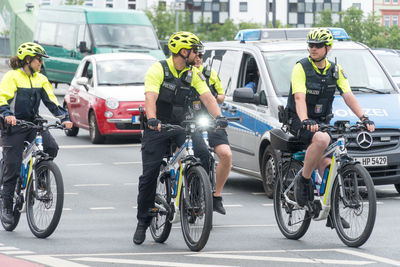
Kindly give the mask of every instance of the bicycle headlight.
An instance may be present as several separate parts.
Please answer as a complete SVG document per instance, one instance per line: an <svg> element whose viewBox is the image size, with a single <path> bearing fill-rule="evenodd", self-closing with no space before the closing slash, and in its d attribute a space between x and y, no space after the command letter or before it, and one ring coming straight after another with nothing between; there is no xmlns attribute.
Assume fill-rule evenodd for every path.
<svg viewBox="0 0 400 267"><path fill-rule="evenodd" d="M201 127L205 127L209 126L210 122L209 118L204 116L200 117L197 120L197 124Z"/></svg>
<svg viewBox="0 0 400 267"><path fill-rule="evenodd" d="M106 103L105 101L106 107L108 107L110 109L117 109L119 107L119 103L117 99L113 98L110 98L106 99Z"/></svg>

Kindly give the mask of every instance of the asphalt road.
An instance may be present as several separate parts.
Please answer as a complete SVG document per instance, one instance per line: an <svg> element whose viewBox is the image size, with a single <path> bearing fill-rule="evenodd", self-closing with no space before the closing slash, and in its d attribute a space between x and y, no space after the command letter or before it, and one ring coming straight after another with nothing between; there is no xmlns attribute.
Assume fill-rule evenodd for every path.
<svg viewBox="0 0 400 267"><path fill-rule="evenodd" d="M183 239L179 224L174 224L170 237L164 244L155 243L148 232L146 242L139 246L132 244L132 238L136 223L136 203L138 178L141 172L140 143L134 140L124 139L110 139L103 145L91 145L87 131L82 130L77 137L67 137L60 131L54 130L53 134L61 147L56 162L62 171L64 179L65 195L64 209L60 224L53 235L43 240L35 238L29 230L24 213L15 232L7 232L0 228L0 266L55 266L59 267L106 266L294 266L307 266L311 264L329 266L353 266L358 265L381 266L400 266L399 226L400 222L399 210L400 196L391 185L376 187L378 195L378 212L374 230L368 242L358 249L352 249L345 246L336 235L335 231L325 227L325 222L312 222L309 231L300 241L287 240L280 232L276 224L271 200L264 196L261 181L232 172L223 193L227 215L214 214L212 231L206 247L199 253L189 251Z"/></svg>

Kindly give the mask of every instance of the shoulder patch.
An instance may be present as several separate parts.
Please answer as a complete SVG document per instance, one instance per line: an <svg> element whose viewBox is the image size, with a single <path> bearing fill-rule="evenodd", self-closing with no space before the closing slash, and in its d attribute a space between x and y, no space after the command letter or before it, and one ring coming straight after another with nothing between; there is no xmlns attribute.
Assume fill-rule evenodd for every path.
<svg viewBox="0 0 400 267"><path fill-rule="evenodd" d="M201 80L205 81L206 79L202 72L199 72L197 73Z"/></svg>
<svg viewBox="0 0 400 267"><path fill-rule="evenodd" d="M347 74L343 71L345 70L341 69L342 74L345 79L347 79Z"/></svg>

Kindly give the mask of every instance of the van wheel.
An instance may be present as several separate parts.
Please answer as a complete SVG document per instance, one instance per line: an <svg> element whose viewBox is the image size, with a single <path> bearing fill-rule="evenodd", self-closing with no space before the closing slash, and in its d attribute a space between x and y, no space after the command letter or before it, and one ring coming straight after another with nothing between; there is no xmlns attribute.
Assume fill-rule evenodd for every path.
<svg viewBox="0 0 400 267"><path fill-rule="evenodd" d="M92 112L90 113L89 122L89 129L90 139L93 144L100 144L104 143L104 136L102 136L99 130L95 114L96 113Z"/></svg>
<svg viewBox="0 0 400 267"><path fill-rule="evenodd" d="M265 149L262 160L262 165L261 171L262 179L264 190L268 198L272 199L273 197L273 193L274 189L275 179L277 171L277 159L276 154L274 150L271 146L269 146Z"/></svg>
<svg viewBox="0 0 400 267"><path fill-rule="evenodd" d="M400 193L400 184L394 184L395 187L398 193Z"/></svg>

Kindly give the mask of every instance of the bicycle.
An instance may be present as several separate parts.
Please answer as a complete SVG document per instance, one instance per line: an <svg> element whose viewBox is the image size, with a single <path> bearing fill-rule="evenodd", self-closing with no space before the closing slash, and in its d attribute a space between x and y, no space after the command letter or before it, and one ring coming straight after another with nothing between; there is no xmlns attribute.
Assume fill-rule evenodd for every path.
<svg viewBox="0 0 400 267"><path fill-rule="evenodd" d="M186 132L186 138L184 143L174 155L175 147L171 142L161 166L160 173L157 179L157 185L155 201L155 209L153 209L153 218L150 225L150 231L153 238L156 242L161 243L166 241L170 233L173 222L177 222L180 219L182 231L185 242L191 251L199 251L204 248L208 240L212 225L213 206L212 201L212 191L209 177L201 164L200 160L194 157L192 140L192 136L197 129L201 129L201 126L197 125L195 120L189 119L182 123L183 127L178 125L162 124L162 130L170 131L177 130Z"/></svg>
<svg viewBox="0 0 400 267"><path fill-rule="evenodd" d="M271 142L275 150L280 150L281 159L278 164L278 175L274 190L274 212L279 229L286 238L298 240L307 232L312 218L316 221L331 219L333 226L342 242L350 247L358 247L364 244L372 233L376 216L376 194L371 176L363 166L348 155L346 147L346 136L355 132L366 129L362 122L350 126L349 121L337 121L334 125L320 124L320 130L330 132L334 131L338 138L326 150L323 157L333 156L330 164L320 186L316 181L314 172L313 176L314 200L301 208L294 199L294 177L302 170L305 146L296 138L286 133L281 129L271 130ZM351 227L345 229L342 220L346 220Z"/></svg>
<svg viewBox="0 0 400 267"><path fill-rule="evenodd" d="M1 222L3 228L7 231L13 231L17 226L19 222L21 213L26 211L28 224L31 231L37 238L45 238L51 235L55 230L60 220L63 208L64 192L62 175L57 165L53 162L51 157L43 151L42 132L46 131L53 128L60 129L65 129L59 122L47 125L47 121L43 119L38 119L37 124L30 122L21 120L17 120L17 125L24 127L29 127L36 130L36 136L32 142L25 141L25 145L22 157L21 173L18 179L14 196L13 212L14 220L12 224ZM0 195L0 213L2 205L2 199ZM3 186L1 181L0 187Z"/></svg>

